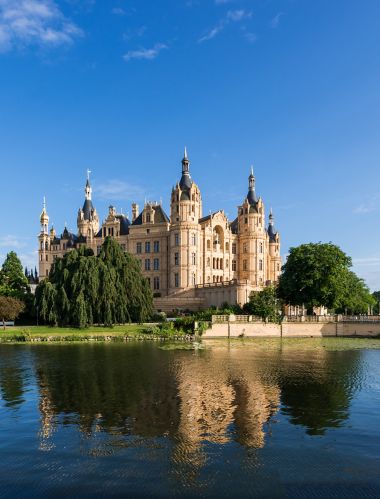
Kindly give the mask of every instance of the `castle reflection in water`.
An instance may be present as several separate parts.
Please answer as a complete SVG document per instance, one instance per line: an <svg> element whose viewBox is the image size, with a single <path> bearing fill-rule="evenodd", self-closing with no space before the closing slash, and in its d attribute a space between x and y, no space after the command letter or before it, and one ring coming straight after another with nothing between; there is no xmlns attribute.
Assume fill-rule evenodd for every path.
<svg viewBox="0 0 380 499"><path fill-rule="evenodd" d="M89 444L94 455L107 453L107 446L93 437L104 434L114 438L112 450L130 445L133 438L167 438L171 443L171 460L177 463L190 463L194 468L201 467L207 458L206 445L236 443L247 448L260 449L271 435L271 426L281 417L287 417L293 424L303 426L308 434L323 434L328 428L341 426L348 416L349 406L360 371L360 351L344 352L344 362L339 351L330 352L323 348L315 348L307 352L284 348L276 341L270 349L248 348L242 343L210 342L204 351L162 350L152 344L64 345L35 346L29 349L27 356L9 346L3 348L0 372L0 386L3 403L17 411L25 401L25 386L34 383L38 390L38 407L40 414L39 449L48 451L55 447L55 434L68 425L75 425Z"/></svg>

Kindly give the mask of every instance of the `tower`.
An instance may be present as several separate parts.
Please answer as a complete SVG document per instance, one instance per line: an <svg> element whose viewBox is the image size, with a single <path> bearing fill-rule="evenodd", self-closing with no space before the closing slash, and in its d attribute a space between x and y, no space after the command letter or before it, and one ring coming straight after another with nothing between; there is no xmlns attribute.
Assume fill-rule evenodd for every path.
<svg viewBox="0 0 380 499"><path fill-rule="evenodd" d="M248 193L243 203L238 209L238 224L239 246L239 278L249 280L253 286L262 287L266 281L266 263L265 255L267 251L267 235L265 225L265 218L264 205L261 197L257 197L255 186L255 177L253 171L253 166L248 179Z"/></svg>
<svg viewBox="0 0 380 499"><path fill-rule="evenodd" d="M49 230L49 218L46 207L46 201L44 196L43 201L43 209L40 216L40 232L38 237L39 243L39 274L40 278L44 278L48 276L51 264L49 261L50 239Z"/></svg>
<svg viewBox="0 0 380 499"><path fill-rule="evenodd" d="M85 188L85 199L83 207L78 210L77 222L78 230L78 235L85 237L90 241L95 237L99 230L99 219L95 208L92 203L92 190L89 177L91 172L90 170L87 170L87 178Z"/></svg>
<svg viewBox="0 0 380 499"><path fill-rule="evenodd" d="M272 282L277 282L281 272L280 240L279 234L274 225L274 218L272 208L269 215L269 223L267 231L269 243L268 260L267 267L268 265L268 280Z"/></svg>
<svg viewBox="0 0 380 499"><path fill-rule="evenodd" d="M184 155L182 161L182 171L180 180L172 190L171 197L171 212L170 241L169 245L170 251L170 266L169 287L174 292L179 288L191 287L201 282L200 261L201 257L200 244L201 244L199 220L202 216L202 203L201 194L199 188L193 181L190 174L190 163L185 146Z"/></svg>

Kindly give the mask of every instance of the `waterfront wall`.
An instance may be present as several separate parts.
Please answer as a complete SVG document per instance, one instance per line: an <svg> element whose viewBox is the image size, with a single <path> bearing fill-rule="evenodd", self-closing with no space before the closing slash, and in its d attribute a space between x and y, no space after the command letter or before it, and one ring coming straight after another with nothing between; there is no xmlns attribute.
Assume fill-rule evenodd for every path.
<svg viewBox="0 0 380 499"><path fill-rule="evenodd" d="M261 321L249 320L244 322L237 320L229 320L225 321L213 322L210 328L203 333L203 338L207 338L228 337L232 338L245 337L345 337L375 337L380 336L380 321L356 322L346 322L334 320L321 322L284 322L280 324L266 323Z"/></svg>

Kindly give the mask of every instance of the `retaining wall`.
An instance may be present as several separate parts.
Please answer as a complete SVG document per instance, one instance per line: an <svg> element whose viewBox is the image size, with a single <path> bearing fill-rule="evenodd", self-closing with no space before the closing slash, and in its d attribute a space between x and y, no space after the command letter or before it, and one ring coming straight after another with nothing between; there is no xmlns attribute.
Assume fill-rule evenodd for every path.
<svg viewBox="0 0 380 499"><path fill-rule="evenodd" d="M230 337L234 338L241 337L316 337L333 337L338 336L342 337L346 336L373 337L380 336L380 322L357 323L345 322L330 322L320 323L316 322L308 323L303 322L295 323L285 322L280 325L277 324L257 322L246 322L242 323L234 322L224 322L222 323L213 323L211 327L203 333L203 338Z"/></svg>

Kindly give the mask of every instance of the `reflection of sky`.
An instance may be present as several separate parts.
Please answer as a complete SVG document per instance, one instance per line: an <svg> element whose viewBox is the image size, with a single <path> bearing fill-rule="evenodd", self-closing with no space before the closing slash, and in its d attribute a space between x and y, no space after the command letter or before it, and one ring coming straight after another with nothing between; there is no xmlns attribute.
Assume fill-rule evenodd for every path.
<svg viewBox="0 0 380 499"><path fill-rule="evenodd" d="M355 491L361 479L372 487L380 484L375 461L379 456L374 437L379 437L379 418L376 409L380 403L379 374L380 350L331 352L321 348L313 348L302 352L287 348L267 350L232 341L230 348L225 342L210 342L211 346L203 351L161 351L154 345L142 345L132 348L126 345L63 346L1 347L0 368L2 426L0 432L3 465L0 474L9 493L15 494L31 480L33 490L52 492L55 481L68 492L86 492L85 483L91 477L91 491L122 490L126 483L135 491L149 493L155 490L165 495L186 490L190 493L212 492L224 496L230 487L244 496L251 494L273 494L274 488L296 492L298 487L329 486L339 478L338 492ZM10 404L9 375L13 385L22 386L23 393L14 392L20 403ZM7 477L4 470L12 468L14 478ZM369 470L359 478L365 467Z"/></svg>

